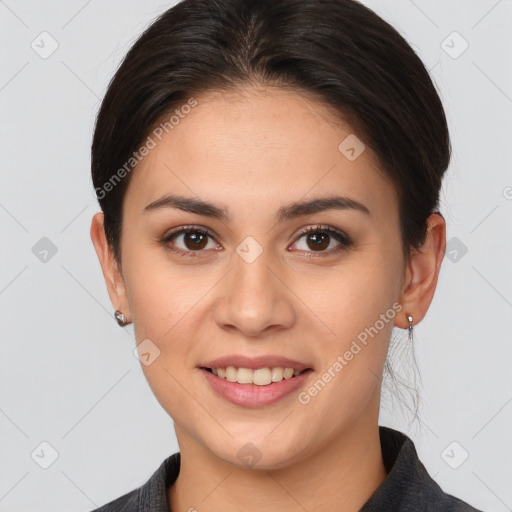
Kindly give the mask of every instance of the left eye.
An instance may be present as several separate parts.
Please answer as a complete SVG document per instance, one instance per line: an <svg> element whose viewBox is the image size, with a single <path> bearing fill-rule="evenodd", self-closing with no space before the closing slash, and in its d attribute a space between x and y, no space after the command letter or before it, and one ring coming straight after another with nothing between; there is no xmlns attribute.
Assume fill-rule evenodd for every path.
<svg viewBox="0 0 512 512"><path fill-rule="evenodd" d="M301 247L299 242L295 242L294 245L297 245L299 250L302 250L316 252L333 252L344 249L351 245L350 239L343 233L328 227L311 227L313 228L308 228L301 233L298 240L305 239ZM338 242L338 244L333 251L327 251L332 245L333 239Z"/></svg>

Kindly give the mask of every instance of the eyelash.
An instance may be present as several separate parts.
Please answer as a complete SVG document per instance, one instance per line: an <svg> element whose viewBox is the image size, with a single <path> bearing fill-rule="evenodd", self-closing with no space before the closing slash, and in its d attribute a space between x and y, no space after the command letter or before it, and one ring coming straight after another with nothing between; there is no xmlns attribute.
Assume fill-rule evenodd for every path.
<svg viewBox="0 0 512 512"><path fill-rule="evenodd" d="M335 238L341 244L335 248L328 251L307 251L312 255L305 257L310 258L322 257L325 255L331 255L342 251L346 251L352 244L351 239L341 231L331 227L323 225L306 227L299 232L294 243L295 243L304 236L312 233L317 234L328 234ZM180 249L176 249L167 244L173 239L181 234L196 233L215 238L210 231L200 227L192 226L183 226L166 236L160 240L164 247L172 252L184 257L198 257L198 254L205 251L185 251Z"/></svg>

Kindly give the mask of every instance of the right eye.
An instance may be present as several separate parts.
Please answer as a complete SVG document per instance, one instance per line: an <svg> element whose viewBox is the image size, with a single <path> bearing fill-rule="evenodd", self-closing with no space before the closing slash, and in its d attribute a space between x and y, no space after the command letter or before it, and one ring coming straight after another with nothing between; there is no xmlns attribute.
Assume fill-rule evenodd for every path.
<svg viewBox="0 0 512 512"><path fill-rule="evenodd" d="M192 253L203 252L204 249L211 248L215 249L220 246L212 241L212 246L208 247L209 238L213 239L213 235L206 229L192 226L184 226L165 236L160 242L168 249L183 256L189 256L193 257L198 255ZM175 246L180 243L182 244L182 248L177 248L170 245L170 241Z"/></svg>

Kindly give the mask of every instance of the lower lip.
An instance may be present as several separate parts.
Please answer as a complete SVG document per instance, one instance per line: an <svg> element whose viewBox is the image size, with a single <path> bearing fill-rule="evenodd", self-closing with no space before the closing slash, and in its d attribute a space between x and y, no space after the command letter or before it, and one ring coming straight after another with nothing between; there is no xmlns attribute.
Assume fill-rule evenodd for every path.
<svg viewBox="0 0 512 512"><path fill-rule="evenodd" d="M273 404L299 388L308 378L312 372L311 368L298 375L298 376L263 386L252 384L242 384L228 381L224 378L219 377L202 368L200 369L214 390L225 399L234 404L245 407L255 408Z"/></svg>

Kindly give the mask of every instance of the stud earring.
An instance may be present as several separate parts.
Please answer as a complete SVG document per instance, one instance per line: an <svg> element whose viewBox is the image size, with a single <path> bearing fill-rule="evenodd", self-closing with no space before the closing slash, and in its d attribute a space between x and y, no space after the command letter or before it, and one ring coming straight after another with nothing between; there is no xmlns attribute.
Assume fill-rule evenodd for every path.
<svg viewBox="0 0 512 512"><path fill-rule="evenodd" d="M413 316L409 314L407 314L407 318L409 323L408 330L408 341L411 342L413 341Z"/></svg>
<svg viewBox="0 0 512 512"><path fill-rule="evenodd" d="M125 315L120 311L118 310L116 310L114 314L115 317L119 325L122 327L126 326L128 322Z"/></svg>

